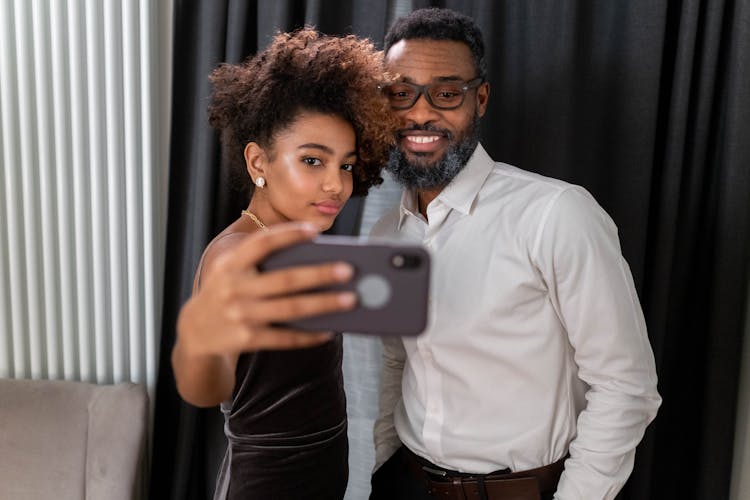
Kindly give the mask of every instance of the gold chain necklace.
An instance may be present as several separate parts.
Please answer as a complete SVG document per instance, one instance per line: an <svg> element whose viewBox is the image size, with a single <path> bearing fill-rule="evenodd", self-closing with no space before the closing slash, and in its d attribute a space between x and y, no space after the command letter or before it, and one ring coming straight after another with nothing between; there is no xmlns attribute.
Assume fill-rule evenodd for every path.
<svg viewBox="0 0 750 500"><path fill-rule="evenodd" d="M247 210L242 210L241 214L246 216L250 218L258 227L264 231L268 231L269 230L267 226L254 214L251 212Z"/></svg>

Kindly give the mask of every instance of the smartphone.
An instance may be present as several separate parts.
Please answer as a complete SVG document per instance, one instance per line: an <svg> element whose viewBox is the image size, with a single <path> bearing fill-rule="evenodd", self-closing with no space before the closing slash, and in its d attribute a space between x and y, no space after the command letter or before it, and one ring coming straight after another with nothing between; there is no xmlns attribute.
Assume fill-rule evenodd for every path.
<svg viewBox="0 0 750 500"><path fill-rule="evenodd" d="M415 336L423 332L426 326L428 310L430 263L429 253L420 245L382 239L370 239L350 236L320 235L315 240L291 246L271 254L258 266L261 271L278 269L294 266L343 261L350 263L354 268L354 276L349 282L322 288L326 290L348 290L357 293L358 300L356 308L348 311L306 318L283 324L288 327L312 331L327 331L381 335Z"/></svg>

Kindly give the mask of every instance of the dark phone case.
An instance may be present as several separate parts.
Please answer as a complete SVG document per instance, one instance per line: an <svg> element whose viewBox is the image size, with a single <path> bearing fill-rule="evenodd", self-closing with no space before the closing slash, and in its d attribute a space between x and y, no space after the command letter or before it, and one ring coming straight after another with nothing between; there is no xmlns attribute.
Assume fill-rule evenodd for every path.
<svg viewBox="0 0 750 500"><path fill-rule="evenodd" d="M347 261L355 267L355 274L350 282L325 288L329 290L351 290L358 294L358 305L354 310L338 313L321 315L287 323L284 325L303 330L344 332L383 335L418 335L426 328L430 261L429 254L420 246L382 240L368 240L354 237L322 235L312 242L292 246L272 254L258 267L262 270L271 270L299 265L314 264L336 261ZM394 257L398 263L398 256L404 257L403 266L394 265Z"/></svg>

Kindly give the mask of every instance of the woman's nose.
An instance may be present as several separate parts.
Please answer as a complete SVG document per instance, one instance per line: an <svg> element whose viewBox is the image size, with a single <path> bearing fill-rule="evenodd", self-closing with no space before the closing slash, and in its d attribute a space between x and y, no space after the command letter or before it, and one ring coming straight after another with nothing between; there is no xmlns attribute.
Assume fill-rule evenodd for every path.
<svg viewBox="0 0 750 500"><path fill-rule="evenodd" d="M342 191L344 186L344 182L342 178L343 175L350 175L341 168L332 168L327 170L323 183L323 191L330 193L338 194Z"/></svg>

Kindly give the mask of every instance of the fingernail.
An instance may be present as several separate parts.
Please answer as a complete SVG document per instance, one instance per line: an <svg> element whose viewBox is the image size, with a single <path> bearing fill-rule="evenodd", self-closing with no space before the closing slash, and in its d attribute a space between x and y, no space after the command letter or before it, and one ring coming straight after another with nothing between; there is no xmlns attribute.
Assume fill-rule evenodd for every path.
<svg viewBox="0 0 750 500"><path fill-rule="evenodd" d="M319 233L319 231L318 227L311 223L307 222L301 222L300 225L303 231L304 231L308 233L315 234Z"/></svg>
<svg viewBox="0 0 750 500"><path fill-rule="evenodd" d="M334 277L341 280L346 280L350 278L353 274L353 268L351 265L344 263L339 263L334 266L333 271Z"/></svg>
<svg viewBox="0 0 750 500"><path fill-rule="evenodd" d="M352 292L347 292L339 294L339 301L341 305L347 306L351 306L355 304L356 302L356 294Z"/></svg>

